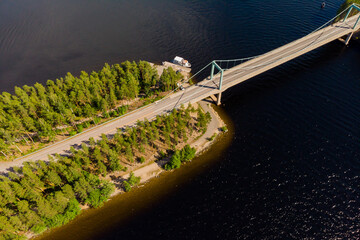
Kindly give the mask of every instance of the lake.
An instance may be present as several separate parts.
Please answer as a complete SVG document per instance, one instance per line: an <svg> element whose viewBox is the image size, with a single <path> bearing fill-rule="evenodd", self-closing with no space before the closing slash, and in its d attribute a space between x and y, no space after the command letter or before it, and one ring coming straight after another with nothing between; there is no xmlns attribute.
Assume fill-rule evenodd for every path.
<svg viewBox="0 0 360 240"><path fill-rule="evenodd" d="M339 42L334 42L252 79L223 93L222 113L232 127L232 132L194 163L174 173L166 174L124 197L112 200L101 210L91 210L69 225L44 235L43 239L305 239L357 239L360 232L359 150L360 130L360 42L354 39L347 48ZM68 72L78 75L81 70L89 71L100 69L105 62L112 64L127 60L146 60L159 63L179 55L192 62L194 73L214 59L227 59L247 57L261 54L306 35L335 16L341 0L326 0L326 7L321 9L322 1L268 0L239 1L159 0L87 0L58 1L32 0L5 0L0 2L0 84L2 91L13 91L14 86L30 85L63 76Z"/></svg>

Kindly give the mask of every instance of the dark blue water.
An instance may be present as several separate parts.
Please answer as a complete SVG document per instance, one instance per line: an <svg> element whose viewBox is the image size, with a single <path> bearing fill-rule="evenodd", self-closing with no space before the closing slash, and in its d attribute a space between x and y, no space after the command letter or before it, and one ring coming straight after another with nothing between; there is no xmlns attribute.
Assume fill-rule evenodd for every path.
<svg viewBox="0 0 360 240"><path fill-rule="evenodd" d="M99 234L94 234L94 239L360 239L360 197L359 186L360 162L359 158L360 118L360 44L355 39L347 48L338 42L332 43L253 79L224 93L224 108L234 122L235 136L231 145L212 167L179 186L156 204L125 222L104 233L99 225ZM1 90L10 90L16 85L31 84L63 76L69 71L75 73L85 70L98 69L105 62L113 63L125 60L147 60L155 62L172 59L177 54L190 60L196 71L212 60L245 57L263 53L303 36L320 26L335 15L341 0L328 0L325 9L320 9L321 1L256 0L252 1L186 1L144 0L124 1L96 0L32 1L6 0L0 2L0 78Z"/></svg>

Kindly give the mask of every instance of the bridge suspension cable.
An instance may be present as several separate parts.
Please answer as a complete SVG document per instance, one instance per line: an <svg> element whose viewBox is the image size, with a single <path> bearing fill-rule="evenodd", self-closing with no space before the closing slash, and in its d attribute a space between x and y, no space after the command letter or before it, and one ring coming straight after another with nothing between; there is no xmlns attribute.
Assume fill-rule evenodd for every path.
<svg viewBox="0 0 360 240"><path fill-rule="evenodd" d="M250 57L235 59L230 59L214 60L214 62L218 63L222 69L227 70L235 66L243 63L246 61L250 60L263 56L264 54L268 54L269 52L266 53ZM314 33L322 29L325 29L325 27L332 23L333 23L333 21L344 13L351 8L351 5L345 9L334 17L319 27L308 34L303 37L305 37ZM322 34L320 34L317 39L316 39L307 46L299 50L295 53L294 54L303 50L309 47L314 44L314 42L322 36ZM250 69L271 64L272 63L267 63L256 66L248 67L243 69ZM223 63L225 62L226 63L226 67L223 67ZM230 68L228 67L230 62L232 62L233 63L229 65L231 66ZM239 64L235 64L238 62L239 62ZM353 4L356 5L358 4Z"/></svg>
<svg viewBox="0 0 360 240"><path fill-rule="evenodd" d="M169 93L166 95L165 96L163 99L167 98L169 95L176 91L186 83L187 83L191 80L195 78L195 76L199 75L200 73L212 64L212 62L211 62L208 64L196 73L190 77L190 78L185 81L180 85L173 90Z"/></svg>
<svg viewBox="0 0 360 240"><path fill-rule="evenodd" d="M187 83L191 80L198 75L208 67L214 63L218 64L223 71L227 70L240 64L245 62L262 56L269 53L270 52L250 57L234 59L225 59L215 60L211 62L204 67L196 73L190 78L182 83L182 84L165 96L166 99L169 95L179 89L183 84ZM352 7L352 5L350 5L334 17L319 27L303 37L303 38L323 29L324 30L326 26L333 23L335 19L342 15ZM265 66L269 65L275 62L283 59L290 56L287 55L283 57L268 61L268 62L253 66L244 67L239 70L247 70ZM322 37L324 32L323 30L310 44L302 48L291 54L294 55L308 48L317 42L316 41ZM211 81L207 81L205 84L201 85L199 89L190 96L192 96L198 93L202 88L207 86L210 83L215 82ZM346 19L338 26L342 26L347 24ZM331 35L336 29L335 27L331 32L326 35L327 36ZM221 65L226 62L226 68ZM233 66L229 68L229 63L232 63ZM360 5L356 4L352 4L359 7ZM275 49L269 52L277 50ZM173 107L175 108L177 104ZM239 61L239 64L235 64L238 63ZM237 73L240 74L242 73Z"/></svg>
<svg viewBox="0 0 360 240"><path fill-rule="evenodd" d="M352 6L350 6L341 12L336 16L318 28L310 33L304 36L305 37L316 32L321 30L321 29L325 30L325 26L326 26L330 23L331 23L339 16L348 10ZM289 56L287 56L281 57L283 58L268 61L268 62L253 66L245 67L241 68L241 70L247 70L266 66L271 64L275 62L285 58ZM312 46L319 38L323 37L323 32L322 30L321 34L308 45L300 49L293 53L291 54L293 55L297 54L297 53L306 49ZM334 28L331 32L326 35L327 36L332 34L336 29ZM348 22L343 22L338 26L346 25L347 23ZM267 54L270 52L266 53Z"/></svg>

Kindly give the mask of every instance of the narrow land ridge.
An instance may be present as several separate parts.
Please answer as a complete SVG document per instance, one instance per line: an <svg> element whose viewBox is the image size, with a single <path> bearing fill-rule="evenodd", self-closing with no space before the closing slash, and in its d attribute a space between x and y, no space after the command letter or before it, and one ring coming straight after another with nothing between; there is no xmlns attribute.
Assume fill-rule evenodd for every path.
<svg viewBox="0 0 360 240"><path fill-rule="evenodd" d="M137 110L132 113L96 127L76 136L57 143L39 151L14 160L10 162L6 162L0 163L0 171L5 171L9 168L15 166L20 166L26 161L46 160L48 156L56 153L63 154L70 149L71 146L79 146L83 142L87 141L90 137L99 138L103 133L108 134L115 134L118 128L133 125L137 120L152 119L158 115L166 113L184 104L195 103L212 95L217 94L231 87L273 68L326 44L339 38L350 34L359 29L360 25L353 29L359 14L347 19L347 22L340 22L324 28L269 52L259 57L255 58L226 71L225 72L221 91L218 89L219 83L219 75L215 76L211 81L205 80L195 85L188 87L183 91L172 96Z"/></svg>

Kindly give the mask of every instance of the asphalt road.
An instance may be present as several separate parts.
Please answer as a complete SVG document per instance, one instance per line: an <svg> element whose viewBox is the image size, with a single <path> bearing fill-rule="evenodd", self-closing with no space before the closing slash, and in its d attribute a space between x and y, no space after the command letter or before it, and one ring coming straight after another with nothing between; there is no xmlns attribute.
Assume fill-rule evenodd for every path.
<svg viewBox="0 0 360 240"><path fill-rule="evenodd" d="M158 115L166 113L176 107L178 107L182 104L194 103L219 92L218 88L219 82L219 75L216 75L213 80L204 80L201 82L169 96L162 100L139 109L121 117L87 130L80 134L56 143L38 151L14 160L10 162L4 162L0 164L0 171L4 171L13 166L21 166L24 161L48 160L48 156L56 153L63 154L67 152L71 146L79 146L82 142L86 142L90 137L99 138L102 133L109 134L114 134L120 128L133 125L138 120L142 120L146 118L150 120ZM268 70L308 52L352 32L358 15L348 19L346 23L338 23L320 30L304 37L237 66L224 72L224 77L222 91L251 78Z"/></svg>

